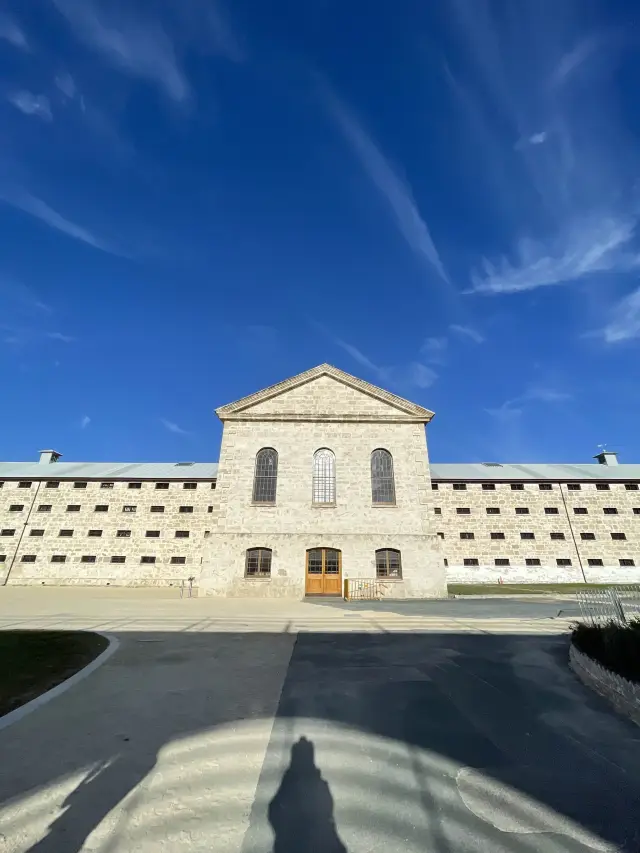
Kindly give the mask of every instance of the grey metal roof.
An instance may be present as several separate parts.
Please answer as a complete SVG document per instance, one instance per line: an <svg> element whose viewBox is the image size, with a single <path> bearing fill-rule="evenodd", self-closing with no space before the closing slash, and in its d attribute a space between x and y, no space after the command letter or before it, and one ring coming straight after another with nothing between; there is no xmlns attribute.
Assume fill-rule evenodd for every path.
<svg viewBox="0 0 640 853"><path fill-rule="evenodd" d="M640 464L620 464L616 465L590 464L572 464L566 463L552 464L524 463L520 464L474 463L434 463L430 465L432 480L465 481L476 480L497 481L506 480L510 481L541 480L566 481L579 480L603 480L607 481L624 480L640 480Z"/></svg>
<svg viewBox="0 0 640 853"><path fill-rule="evenodd" d="M48 480L73 479L175 480L184 481L203 479L214 479L217 475L218 464L209 462L191 463L128 463L106 462L87 463L83 462L61 462L46 464L35 462L0 462L0 479L16 478L35 480L44 479Z"/></svg>

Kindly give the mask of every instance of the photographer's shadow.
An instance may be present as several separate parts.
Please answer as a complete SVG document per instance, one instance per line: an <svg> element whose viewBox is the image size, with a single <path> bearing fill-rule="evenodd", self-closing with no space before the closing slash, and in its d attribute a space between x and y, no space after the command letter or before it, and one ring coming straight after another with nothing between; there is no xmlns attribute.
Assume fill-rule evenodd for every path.
<svg viewBox="0 0 640 853"><path fill-rule="evenodd" d="M313 743L303 736L292 746L290 763L282 779L279 789L269 805L268 815L275 837L273 853L348 853L338 834L333 813L333 799L327 782L322 778L320 770L315 764Z"/></svg>

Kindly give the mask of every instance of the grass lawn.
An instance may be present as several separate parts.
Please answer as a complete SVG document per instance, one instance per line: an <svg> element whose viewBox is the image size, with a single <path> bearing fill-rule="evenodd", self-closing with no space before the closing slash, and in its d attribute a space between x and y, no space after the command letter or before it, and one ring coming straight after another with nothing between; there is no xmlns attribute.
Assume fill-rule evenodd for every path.
<svg viewBox="0 0 640 853"><path fill-rule="evenodd" d="M0 717L62 682L93 660L107 647L108 643L104 637L88 632L54 631L0 630Z"/></svg>
<svg viewBox="0 0 640 853"><path fill-rule="evenodd" d="M448 584L448 594L459 595L475 595L550 594L558 593L569 594L590 589L604 589L617 586L613 584L568 583L559 583L555 584Z"/></svg>

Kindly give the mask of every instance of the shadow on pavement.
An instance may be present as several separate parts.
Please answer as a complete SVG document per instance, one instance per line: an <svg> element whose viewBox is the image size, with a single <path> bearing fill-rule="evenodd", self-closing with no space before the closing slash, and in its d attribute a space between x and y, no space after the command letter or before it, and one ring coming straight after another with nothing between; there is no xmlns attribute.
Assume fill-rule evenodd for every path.
<svg viewBox="0 0 640 853"><path fill-rule="evenodd" d="M65 694L1 733L0 826L8 841L37 830L28 846L14 848L35 853L78 853L83 849L148 851L153 849L226 850L215 841L219 826L250 819L242 853L273 848L274 853L339 853L363 850L517 853L574 853L627 847L640 833L640 731L577 681L568 668L566 636L409 633L368 634L165 633L122 633L120 649L103 667ZM238 793L257 785L256 795L246 804ZM208 848L194 841L206 829L212 835ZM54 785L65 791L55 800Z"/></svg>

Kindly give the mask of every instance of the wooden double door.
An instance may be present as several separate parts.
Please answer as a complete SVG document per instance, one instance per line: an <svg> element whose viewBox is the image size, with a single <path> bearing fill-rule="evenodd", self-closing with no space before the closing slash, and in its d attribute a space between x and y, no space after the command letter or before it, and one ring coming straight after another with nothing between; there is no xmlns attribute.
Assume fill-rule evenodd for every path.
<svg viewBox="0 0 640 853"><path fill-rule="evenodd" d="M306 551L306 583L305 587L306 595L331 595L340 596L342 592L341 551L329 548L314 548Z"/></svg>

